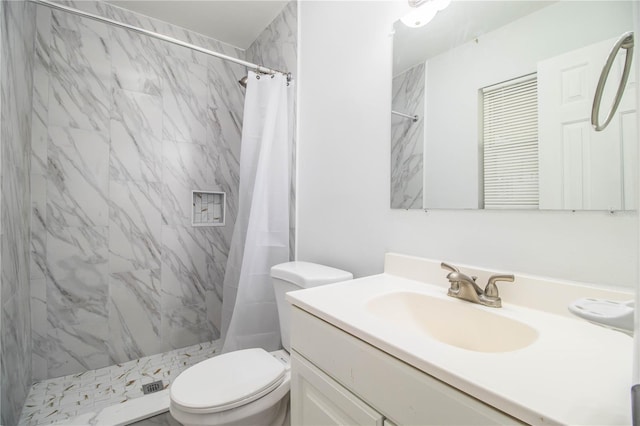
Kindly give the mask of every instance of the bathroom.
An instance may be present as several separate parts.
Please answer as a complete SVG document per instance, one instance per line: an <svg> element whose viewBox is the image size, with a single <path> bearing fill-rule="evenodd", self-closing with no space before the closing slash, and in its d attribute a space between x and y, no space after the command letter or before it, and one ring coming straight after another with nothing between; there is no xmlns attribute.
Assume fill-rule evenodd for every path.
<svg viewBox="0 0 640 426"><path fill-rule="evenodd" d="M77 368L99 369L115 363L215 340L220 330L223 269L230 242L237 199L238 162L244 92L236 81L246 75L245 67L230 64L180 50L166 55L161 44L135 37L129 43L101 44L104 39L116 40L111 27L62 14L60 20L52 20L45 7L22 2L3 2L2 57L2 209L2 374L2 424L17 424L29 387L36 381L77 373ZM393 252L467 265L477 265L495 272L512 272L632 290L638 287L638 220L636 211L416 209L390 209L390 156L389 147L393 36L393 24L409 10L406 2L299 1L281 5L263 39L241 54L228 45L193 36L203 47L292 73L296 92L295 205L292 209L291 258L328 265L365 277L383 272L385 253ZM74 158L59 154L58 145L72 146L73 135L46 136L48 120L65 118L64 99L49 97L54 90L42 85L70 84L41 68L50 59L38 48L72 43L79 36L96 66L83 72L91 78L74 92L99 97L99 91L111 92L116 78L100 49L108 49L110 61L129 61L128 47L149 54L139 57L146 79L120 79L123 109L130 102L138 105L122 115L108 103L95 103L101 110L84 112L87 122L65 126L89 130L98 148L76 153L104 180L72 188L89 215L72 218L75 200L58 195L56 181L47 182L45 167L60 166L75 174ZM221 100L229 114L207 115L218 127L188 123L188 135L154 126L170 108L181 109L167 102L161 83L175 69L188 74L176 77L176 84L189 80L198 106L207 110L209 99ZM224 226L191 231L187 208L170 202L171 212L164 211L163 184L173 191L212 190L226 192L229 220ZM98 295L83 312L67 311L61 298L67 288L49 288L37 261L67 266L67 284L97 276L98 286L86 290ZM104 159L117 154L117 148L100 136L106 132L134 132L139 143L169 140L171 151L149 151L151 162L142 159L113 169ZM154 236L146 247L131 246L123 252L112 251L109 242L138 232ZM217 131L229 145L206 149L207 132ZM131 281L147 291L146 306L127 290ZM140 110L148 112L140 127L132 130L126 120ZM168 296L162 289L166 280L187 284ZM176 67L167 62L154 70L155 55L175 57ZM50 238L43 226L59 225L63 229L58 240ZM176 37L171 25L157 25L153 30ZM122 319L103 314L108 299ZM209 161L231 164L209 175ZM121 343L102 352L94 347L107 340ZM98 189L103 181L126 182L118 188ZM95 13L101 7L79 2L75 6ZM37 30L61 31L36 38ZM110 212L112 204L123 206L122 212ZM155 313L141 322L139 312ZM164 302L170 309L155 314ZM128 333L140 333L134 343ZM144 19L136 18L135 24L143 27ZM161 180L168 168L171 179ZM118 174L134 173L127 180ZM84 226L86 233L71 233ZM38 219L61 221L56 225ZM58 54L73 54L61 48ZM161 247L176 247L167 253Z"/></svg>

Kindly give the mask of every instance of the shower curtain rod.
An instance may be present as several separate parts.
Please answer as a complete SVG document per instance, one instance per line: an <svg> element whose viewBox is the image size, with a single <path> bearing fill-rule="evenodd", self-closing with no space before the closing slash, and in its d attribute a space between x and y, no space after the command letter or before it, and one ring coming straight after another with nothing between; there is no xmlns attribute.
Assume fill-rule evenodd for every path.
<svg viewBox="0 0 640 426"><path fill-rule="evenodd" d="M413 122L417 122L419 120L419 116L417 115L411 115L407 114L392 110L391 113L402 117L411 119Z"/></svg>
<svg viewBox="0 0 640 426"><path fill-rule="evenodd" d="M27 0L33 3L91 19L119 27L155 38L177 45L189 48L205 54L238 64L264 74L274 74L279 73L287 76L287 80L291 80L291 73L270 68L216 52L167 36L107 18L67 6L46 0Z"/></svg>

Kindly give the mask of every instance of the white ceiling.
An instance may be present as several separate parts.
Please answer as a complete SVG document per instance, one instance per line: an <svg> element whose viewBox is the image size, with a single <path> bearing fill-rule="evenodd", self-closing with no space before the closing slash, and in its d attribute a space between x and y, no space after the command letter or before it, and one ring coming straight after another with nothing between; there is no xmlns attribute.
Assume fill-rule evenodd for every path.
<svg viewBox="0 0 640 426"><path fill-rule="evenodd" d="M417 28L410 28L398 21L394 26L393 74L396 75L419 63L423 62L428 58L435 56L507 24L517 19L534 12L555 2L538 0L522 1L465 1L457 0L451 2L450 6L438 13L434 19L423 27Z"/></svg>
<svg viewBox="0 0 640 426"><path fill-rule="evenodd" d="M242 49L246 49L282 10L289 1L263 0L201 0L197 1L189 0L106 0L112 4L127 9L197 32Z"/></svg>

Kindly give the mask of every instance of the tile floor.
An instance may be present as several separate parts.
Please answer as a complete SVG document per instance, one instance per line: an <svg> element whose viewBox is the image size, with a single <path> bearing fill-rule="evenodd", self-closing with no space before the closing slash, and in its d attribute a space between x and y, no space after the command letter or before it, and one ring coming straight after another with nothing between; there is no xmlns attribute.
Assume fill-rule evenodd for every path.
<svg viewBox="0 0 640 426"><path fill-rule="evenodd" d="M160 414L149 418L138 421L139 422L132 423L128 426L183 426L178 422L167 412L167 413Z"/></svg>
<svg viewBox="0 0 640 426"><path fill-rule="evenodd" d="M44 425L69 420L84 413L98 411L106 407L143 396L142 385L161 380L165 389L178 374L190 366L215 355L220 347L217 340L142 358L124 363L82 373L46 380L33 385L27 397L20 420L19 425L24 426Z"/></svg>

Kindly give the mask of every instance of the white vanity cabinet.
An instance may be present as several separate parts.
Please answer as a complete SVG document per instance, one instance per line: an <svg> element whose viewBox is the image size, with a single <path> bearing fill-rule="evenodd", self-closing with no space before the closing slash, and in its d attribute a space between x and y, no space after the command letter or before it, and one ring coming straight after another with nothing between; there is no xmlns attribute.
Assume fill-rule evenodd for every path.
<svg viewBox="0 0 640 426"><path fill-rule="evenodd" d="M291 356L292 374L291 396L292 402L292 424L309 426L314 425L331 426L352 425L383 426L384 417L338 383L325 374L299 354L292 352Z"/></svg>
<svg viewBox="0 0 640 426"><path fill-rule="evenodd" d="M462 424L489 425L523 424L517 420L446 384L293 305L292 310L291 341L292 353L291 416L292 425L373 425L384 426L407 425L458 425Z"/></svg>

